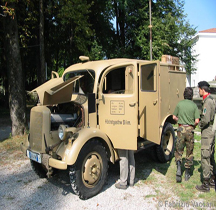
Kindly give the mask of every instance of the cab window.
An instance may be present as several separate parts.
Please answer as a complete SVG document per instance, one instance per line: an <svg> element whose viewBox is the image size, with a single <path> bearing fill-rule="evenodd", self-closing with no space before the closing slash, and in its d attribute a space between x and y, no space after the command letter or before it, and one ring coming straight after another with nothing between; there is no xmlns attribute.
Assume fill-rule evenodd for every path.
<svg viewBox="0 0 216 210"><path fill-rule="evenodd" d="M156 64L147 64L149 65L145 65L141 66L141 90L144 91L156 91Z"/></svg>
<svg viewBox="0 0 216 210"><path fill-rule="evenodd" d="M74 83L74 93L79 93L84 94L93 93L94 84L95 80L95 72L93 70L87 69L82 69L84 70L80 70L69 72L65 74L63 79L66 81L72 78L77 76L81 76L80 79L76 80Z"/></svg>
<svg viewBox="0 0 216 210"><path fill-rule="evenodd" d="M103 93L106 94L127 94L132 93L133 81L133 76L132 67L126 66L128 67L123 67L114 69L108 72L104 79L103 84Z"/></svg>

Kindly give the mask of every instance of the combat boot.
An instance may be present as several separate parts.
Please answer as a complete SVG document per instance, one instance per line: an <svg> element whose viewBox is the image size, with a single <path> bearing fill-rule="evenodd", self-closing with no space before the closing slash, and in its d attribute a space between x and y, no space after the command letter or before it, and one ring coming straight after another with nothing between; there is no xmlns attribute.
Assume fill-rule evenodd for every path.
<svg viewBox="0 0 216 210"><path fill-rule="evenodd" d="M190 168L186 168L185 171L185 181L188 181L190 178Z"/></svg>
<svg viewBox="0 0 216 210"><path fill-rule="evenodd" d="M179 161L177 161L177 167L176 178L176 182L181 182L182 181L182 177L180 176L182 175L181 170L181 162Z"/></svg>
<svg viewBox="0 0 216 210"><path fill-rule="evenodd" d="M215 180L216 182L215 177L216 176L212 175L209 182L209 187L215 189L216 191L216 185L214 184L216 184Z"/></svg>
<svg viewBox="0 0 216 210"><path fill-rule="evenodd" d="M209 192L210 191L209 184L210 179L204 179L203 184L201 185L196 185L196 189L199 191L204 192Z"/></svg>

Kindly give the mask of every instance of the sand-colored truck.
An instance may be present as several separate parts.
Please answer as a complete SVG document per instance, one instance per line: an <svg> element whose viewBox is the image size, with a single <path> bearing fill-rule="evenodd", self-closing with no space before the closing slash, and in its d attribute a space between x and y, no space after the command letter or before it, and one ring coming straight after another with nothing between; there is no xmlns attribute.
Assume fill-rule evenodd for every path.
<svg viewBox="0 0 216 210"><path fill-rule="evenodd" d="M91 61L85 56L80 57L81 62L73 65L66 69L61 77L54 71L50 80L33 90L32 92L36 92L38 97L38 104L31 109L30 118L30 131L28 137L25 142L21 144L21 150L30 160L33 170L41 177L50 177L55 169L65 170L69 170L70 181L73 191L82 199L87 199L99 193L103 186L106 180L108 171L108 161L115 163L119 158L118 153L118 149L134 150L137 151L150 147L154 148L159 162L167 162L172 158L174 150L175 136L173 125L172 114L177 103L183 99L183 93L186 83L186 74L181 69L179 65L162 62L120 58L107 60Z"/></svg>

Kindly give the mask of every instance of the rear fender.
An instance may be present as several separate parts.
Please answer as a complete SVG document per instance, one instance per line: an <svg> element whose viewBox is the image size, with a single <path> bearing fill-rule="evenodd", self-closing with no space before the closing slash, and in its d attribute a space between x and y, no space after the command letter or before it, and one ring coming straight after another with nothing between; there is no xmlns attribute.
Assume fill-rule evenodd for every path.
<svg viewBox="0 0 216 210"><path fill-rule="evenodd" d="M109 139L106 134L105 134L98 129L96 128L85 128L79 131L78 130L79 135L77 139L72 143L72 145L69 143L67 147L65 149L64 153L62 157L62 161L66 162L68 166L69 165L73 165L76 161L79 154L83 146L90 140L94 138L96 138L104 144L105 142L106 146L106 149L108 149L110 154L110 160L113 164L115 161L115 156L113 148L111 143Z"/></svg>
<svg viewBox="0 0 216 210"><path fill-rule="evenodd" d="M170 114L166 116L163 120L160 126L160 137L162 135L163 129L165 123L168 122L172 124L175 124L176 123L173 119L171 114Z"/></svg>

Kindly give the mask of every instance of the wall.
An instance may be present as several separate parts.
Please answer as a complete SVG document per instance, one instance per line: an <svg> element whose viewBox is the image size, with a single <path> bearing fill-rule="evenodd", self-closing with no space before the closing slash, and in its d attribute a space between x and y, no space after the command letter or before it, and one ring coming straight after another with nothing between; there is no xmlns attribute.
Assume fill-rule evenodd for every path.
<svg viewBox="0 0 216 210"><path fill-rule="evenodd" d="M197 69L196 74L192 74L191 77L191 81L188 83L193 87L197 86L198 82L204 80L208 81L212 81L216 79L216 67L215 63L216 59L216 33L207 33L199 32L195 37L194 39L197 39L197 42L193 49L194 50L194 54L198 54L197 60L198 60L195 67Z"/></svg>

